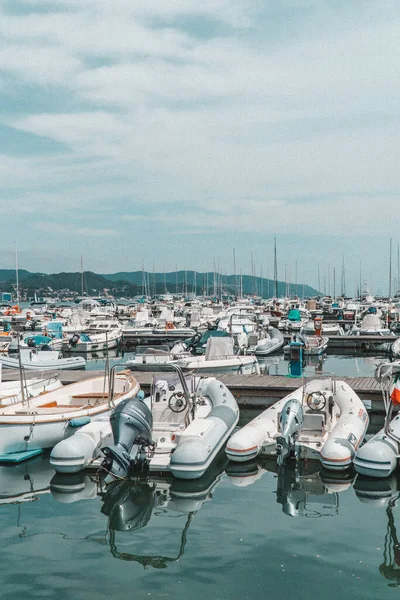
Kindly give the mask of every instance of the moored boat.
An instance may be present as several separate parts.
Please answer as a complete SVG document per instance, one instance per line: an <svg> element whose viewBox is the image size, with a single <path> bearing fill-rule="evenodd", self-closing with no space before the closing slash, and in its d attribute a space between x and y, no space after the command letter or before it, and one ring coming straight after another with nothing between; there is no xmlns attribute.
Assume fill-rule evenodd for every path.
<svg viewBox="0 0 400 600"><path fill-rule="evenodd" d="M90 467L98 468L103 464L109 472L117 478L127 477L134 472L142 472L147 469L158 472L171 472L174 477L181 479L196 479L202 477L223 447L238 421L239 410L234 398L225 385L212 377L202 378L184 375L179 367L174 366L172 373L158 373L153 376L152 391L150 398L137 397L119 405L112 415L110 421L105 419L102 423L91 423L85 426L72 437L63 441L52 450L50 462L58 472L71 473Z"/></svg>
<svg viewBox="0 0 400 600"><path fill-rule="evenodd" d="M364 438L369 420L368 415L361 400L348 384L331 376L323 376L322 378L309 381L264 411L232 436L226 448L227 457L234 461L243 462L252 459L259 455L267 455L276 456L278 464L282 464L289 456L294 456L298 459L319 459L324 467L330 470L342 470L351 466L356 450Z"/></svg>
<svg viewBox="0 0 400 600"><path fill-rule="evenodd" d="M61 440L72 435L76 429L84 424L108 415L109 411L125 399L138 393L139 385L136 380L130 373L125 371L115 376L111 389L103 376L92 378L57 389L32 398L28 397L23 401L0 407L0 455L51 448Z"/></svg>

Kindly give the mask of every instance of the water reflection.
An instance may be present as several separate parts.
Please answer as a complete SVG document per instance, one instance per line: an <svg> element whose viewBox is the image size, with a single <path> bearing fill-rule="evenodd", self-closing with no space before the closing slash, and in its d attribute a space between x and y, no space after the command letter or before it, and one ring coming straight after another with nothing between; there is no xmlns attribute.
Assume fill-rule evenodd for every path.
<svg viewBox="0 0 400 600"><path fill-rule="evenodd" d="M379 567L379 572L383 577L391 582L387 586L395 588L400 586L400 544L393 511L397 506L400 496L399 492L400 488L398 476L392 475L390 478L379 480L370 479L366 477L358 476L354 486L354 490L360 501L386 511L387 523L384 539L383 552L383 561Z"/></svg>
<svg viewBox="0 0 400 600"><path fill-rule="evenodd" d="M12 544L16 528L16 538L29 552L29 539L38 536L52 535L62 540L95 545L98 557L103 555L121 561L134 563L146 569L167 569L185 556L185 563L190 563L188 547L198 553L207 548L208 533L201 530L196 514L210 500L214 519L225 518L235 527L239 512L243 521L240 526L246 528L252 502L262 502L277 521L280 517L289 527L284 535L306 535L303 520L308 519L324 519L308 529L310 538L299 537L307 552L318 531L330 531L332 548L338 547L335 559L342 569L340 550L346 544L350 559L358 563L363 551L352 546L351 539L336 531L336 516L349 520L349 528L352 532L352 521L361 511L362 519L369 518L368 529L360 519L361 530L354 526L356 533L365 532L364 544L377 535L378 556L374 558L374 571L380 581L392 588L400 587L400 520L396 524L397 508L400 496L400 473L384 480L373 480L350 473L345 475L322 471L318 462L291 462L278 469L274 460L260 460L244 464L227 462L223 454L201 480L185 481L152 474L147 478L107 485L94 473L81 473L67 476L55 474L46 457L39 457L17 466L0 466L0 516L3 520L3 536L7 536L7 544ZM373 515L385 517L383 524ZM334 525L326 527L331 518ZM218 485L218 495L212 499ZM197 528L194 533L192 528L195 521ZM230 506L236 507L231 514Z"/></svg>
<svg viewBox="0 0 400 600"><path fill-rule="evenodd" d="M281 467L276 466L276 461L264 459L247 463L229 463L226 472L234 485L240 487L246 487L253 484L267 473L272 474L276 479L276 500L282 507L284 514L293 517L317 518L338 515L339 507L339 494L350 488L355 478L355 473L332 474L322 471L318 461L304 462L289 462Z"/></svg>

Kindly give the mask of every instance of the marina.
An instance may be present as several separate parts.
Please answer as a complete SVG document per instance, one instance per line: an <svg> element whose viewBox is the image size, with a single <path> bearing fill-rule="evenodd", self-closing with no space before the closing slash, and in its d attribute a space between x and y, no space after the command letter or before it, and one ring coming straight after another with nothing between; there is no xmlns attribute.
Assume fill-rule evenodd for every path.
<svg viewBox="0 0 400 600"><path fill-rule="evenodd" d="M0 600L338 600L393 600L400 588L400 238L395 234L399 203L398 142L398 37L400 14L397 2L247 2L243 0L156 2L117 0L6 0L0 3L0 109L2 229L0 268Z"/></svg>

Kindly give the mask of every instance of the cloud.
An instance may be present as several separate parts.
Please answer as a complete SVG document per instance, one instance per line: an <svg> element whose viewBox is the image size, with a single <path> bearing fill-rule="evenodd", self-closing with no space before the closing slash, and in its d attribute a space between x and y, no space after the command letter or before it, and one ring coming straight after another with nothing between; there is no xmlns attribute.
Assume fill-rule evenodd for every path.
<svg viewBox="0 0 400 600"><path fill-rule="evenodd" d="M350 237L355 233L367 236L373 223L375 234L383 235L390 229L400 185L397 165L400 158L398 113L400 92L398 31L399 19L397 2L364 2L342 3L312 0L269 1L219 0L183 0L128 3L124 0L54 0L51 4L37 0L16 1L12 11L0 8L0 86L10 104L0 114L0 122L23 134L57 142L54 151L35 156L2 155L0 162L0 176L3 201L14 200L15 212L38 219L41 211L57 210L61 222L81 209L79 230L93 229L85 221L95 215L94 231L115 231L118 226L128 228L132 218L162 235L180 228L205 233L240 232L250 237L256 232L303 234L311 228L326 236L334 236L337 230ZM129 246L119 245L114 256L116 263ZM12 214L12 203L7 201L6 214Z"/></svg>

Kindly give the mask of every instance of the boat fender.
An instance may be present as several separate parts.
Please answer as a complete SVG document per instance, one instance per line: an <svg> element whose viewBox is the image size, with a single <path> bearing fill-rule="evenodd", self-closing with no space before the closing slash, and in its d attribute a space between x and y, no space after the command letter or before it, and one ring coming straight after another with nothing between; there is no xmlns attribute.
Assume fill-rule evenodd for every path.
<svg viewBox="0 0 400 600"><path fill-rule="evenodd" d="M77 428L86 425L91 422L91 418L88 416L82 416L84 417L79 417L71 419L68 423L70 427Z"/></svg>
<svg viewBox="0 0 400 600"><path fill-rule="evenodd" d="M136 397L140 400L144 400L145 396L144 392L143 390L139 390L137 394L136 393Z"/></svg>

